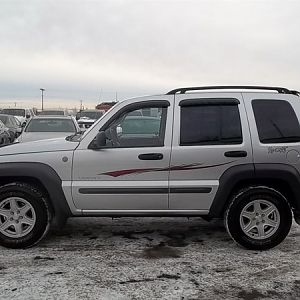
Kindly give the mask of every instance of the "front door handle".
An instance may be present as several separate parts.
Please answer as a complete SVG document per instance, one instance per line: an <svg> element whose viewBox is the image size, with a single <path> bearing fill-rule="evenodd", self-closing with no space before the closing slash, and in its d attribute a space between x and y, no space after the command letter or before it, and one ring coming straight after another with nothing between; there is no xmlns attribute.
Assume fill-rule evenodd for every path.
<svg viewBox="0 0 300 300"><path fill-rule="evenodd" d="M247 152L245 151L228 151L224 153L224 156L227 157L245 157L247 156Z"/></svg>
<svg viewBox="0 0 300 300"><path fill-rule="evenodd" d="M137 157L141 160L162 160L163 158L163 154L161 153L149 153L145 154L141 154Z"/></svg>

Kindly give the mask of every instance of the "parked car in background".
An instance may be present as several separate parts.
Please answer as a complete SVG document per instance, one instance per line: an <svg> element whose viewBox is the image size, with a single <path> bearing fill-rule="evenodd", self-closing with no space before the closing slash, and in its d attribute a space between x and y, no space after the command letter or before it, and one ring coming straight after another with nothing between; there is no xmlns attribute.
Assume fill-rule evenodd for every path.
<svg viewBox="0 0 300 300"><path fill-rule="evenodd" d="M34 113L32 109L28 108L4 108L3 110L2 108L1 114L6 114L14 116L17 118L18 118L22 125L26 124L26 122L34 116Z"/></svg>
<svg viewBox="0 0 300 300"><path fill-rule="evenodd" d="M76 119L79 126L82 131L84 131L92 126L95 122L96 121L102 117L105 112L106 111L95 109L91 109L89 110L85 110L81 111L76 114Z"/></svg>
<svg viewBox="0 0 300 300"><path fill-rule="evenodd" d="M22 128L20 122L17 121L16 117L10 115L0 114L0 121L8 128L10 137L10 142L12 143L22 132Z"/></svg>
<svg viewBox="0 0 300 300"><path fill-rule="evenodd" d="M10 144L10 138L9 129L4 125L2 121L0 121L0 147L5 145Z"/></svg>
<svg viewBox="0 0 300 300"><path fill-rule="evenodd" d="M65 114L64 110L42 110L44 111L40 111L36 114L39 116L64 116Z"/></svg>
<svg viewBox="0 0 300 300"><path fill-rule="evenodd" d="M61 116L36 116L30 120L24 129L23 132L17 140L19 142L26 142L40 140L55 138L64 137L80 132L80 129L74 117Z"/></svg>
<svg viewBox="0 0 300 300"><path fill-rule="evenodd" d="M152 137L159 136L160 130L160 118L153 117L137 116L133 116L130 112L118 125L117 131L120 139L127 138L125 139L136 138L142 135L143 136L147 135L148 138Z"/></svg>

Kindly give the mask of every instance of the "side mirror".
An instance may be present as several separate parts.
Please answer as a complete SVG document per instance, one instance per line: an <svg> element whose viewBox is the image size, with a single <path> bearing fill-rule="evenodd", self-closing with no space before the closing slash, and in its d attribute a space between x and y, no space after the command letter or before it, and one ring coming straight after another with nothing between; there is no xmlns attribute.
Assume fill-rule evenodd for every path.
<svg viewBox="0 0 300 300"><path fill-rule="evenodd" d="M103 131L101 131L97 134L96 139L96 144L98 148L100 148L106 146L106 139L107 141L106 133Z"/></svg>
<svg viewBox="0 0 300 300"><path fill-rule="evenodd" d="M104 131L100 131L96 136L95 140L90 144L88 148L91 149L100 149L106 146L106 143L107 137Z"/></svg>
<svg viewBox="0 0 300 300"><path fill-rule="evenodd" d="M26 122L23 122L21 126L22 126L23 129L26 125Z"/></svg>
<svg viewBox="0 0 300 300"><path fill-rule="evenodd" d="M31 117L28 113L26 116L26 119L29 119Z"/></svg>

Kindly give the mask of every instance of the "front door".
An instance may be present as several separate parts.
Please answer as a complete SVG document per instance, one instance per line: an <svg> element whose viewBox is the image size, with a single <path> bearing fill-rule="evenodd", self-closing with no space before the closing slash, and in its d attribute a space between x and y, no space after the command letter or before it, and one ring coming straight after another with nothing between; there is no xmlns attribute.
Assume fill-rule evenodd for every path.
<svg viewBox="0 0 300 300"><path fill-rule="evenodd" d="M219 185L219 179L224 172L230 167L241 164L252 163L252 153L250 136L247 118L241 93L195 93L191 94L182 94L176 95L175 101L174 122L174 131L172 153L170 169L170 209L180 210L184 209L197 210L203 210L203 213L207 213L211 205Z"/></svg>
<svg viewBox="0 0 300 300"><path fill-rule="evenodd" d="M164 210L168 209L168 181L171 145L171 137L173 117L172 109L174 96L163 96L161 97L152 97L148 100L143 97L143 101L120 103L114 114L106 114L99 123L99 128L91 130L80 144L74 153L73 180L72 186L73 200L76 207L85 211L114 210ZM99 130L106 132L106 145L100 149L90 149L89 145L93 140Z"/></svg>

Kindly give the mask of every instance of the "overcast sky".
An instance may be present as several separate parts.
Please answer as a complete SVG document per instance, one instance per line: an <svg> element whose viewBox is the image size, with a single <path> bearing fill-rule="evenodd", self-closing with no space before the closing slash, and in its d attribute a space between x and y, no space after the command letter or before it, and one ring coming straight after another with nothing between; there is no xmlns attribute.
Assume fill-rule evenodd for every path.
<svg viewBox="0 0 300 300"><path fill-rule="evenodd" d="M224 84L242 84L277 85L300 90L300 1L245 1L213 1L129 0L125 1L79 0L0 0L0 107L18 102L18 106L40 105L40 88L45 88L45 107L79 107L81 99L90 108L100 101L114 100L117 92L119 99L148 94L164 93L173 88L184 86Z"/></svg>

